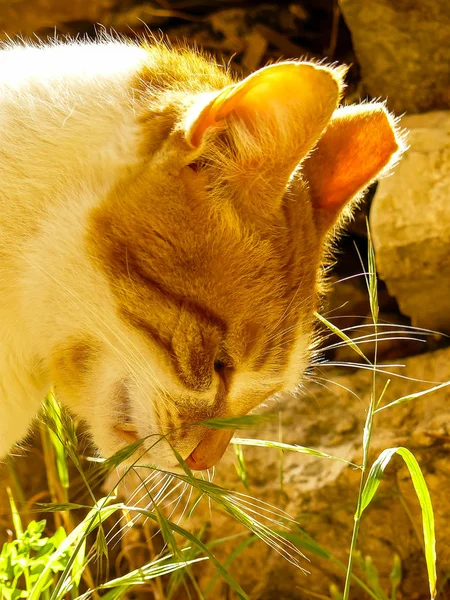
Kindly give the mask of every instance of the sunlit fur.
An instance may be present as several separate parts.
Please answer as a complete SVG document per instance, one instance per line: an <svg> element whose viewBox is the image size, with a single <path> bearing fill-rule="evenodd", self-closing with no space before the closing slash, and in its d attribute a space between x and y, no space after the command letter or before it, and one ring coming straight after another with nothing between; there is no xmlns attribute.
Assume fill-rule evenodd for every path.
<svg viewBox="0 0 450 600"><path fill-rule="evenodd" d="M96 43L72 42L42 46L8 44L0 53L0 456L24 436L46 393L53 386L59 398L89 423L95 443L106 456L137 438L146 437L149 448L164 434L184 458L200 444L218 460L224 448L215 451L219 439L202 427L183 427L207 418L243 415L277 392L295 390L308 363L314 311L318 306L321 265L330 236L345 205L396 158L399 150L391 121L380 103L343 111L337 108L342 92L342 70L305 63L282 63L275 70L261 72L256 89L244 81L242 98L229 87L232 101L222 105L220 91L234 83L229 73L190 50L175 51L161 44L135 44L106 39ZM171 468L177 462L167 441L150 448L147 462Z"/></svg>

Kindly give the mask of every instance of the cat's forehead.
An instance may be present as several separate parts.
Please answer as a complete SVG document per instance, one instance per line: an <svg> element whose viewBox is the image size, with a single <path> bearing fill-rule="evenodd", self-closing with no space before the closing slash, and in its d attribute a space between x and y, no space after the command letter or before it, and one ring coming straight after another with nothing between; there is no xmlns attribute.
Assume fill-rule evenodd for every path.
<svg viewBox="0 0 450 600"><path fill-rule="evenodd" d="M198 303L229 319L242 320L252 313L256 319L282 309L292 293L303 283L306 295L314 280L318 251L313 246L314 236L299 230L296 220L292 220L290 210L282 211L270 222L263 226L242 218L238 209L229 202L215 203L207 186L194 175L186 172L170 177L159 177L150 171L118 187L92 215L90 243L102 269L111 280L122 280L122 286L137 287L146 298L150 289L160 291L162 296L172 297L178 305L184 300Z"/></svg>

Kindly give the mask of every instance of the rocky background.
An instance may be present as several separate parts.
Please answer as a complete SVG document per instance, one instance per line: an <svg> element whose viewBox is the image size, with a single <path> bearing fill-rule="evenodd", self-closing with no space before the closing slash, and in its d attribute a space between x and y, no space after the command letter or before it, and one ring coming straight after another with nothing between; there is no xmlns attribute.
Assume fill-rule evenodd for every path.
<svg viewBox="0 0 450 600"><path fill-rule="evenodd" d="M333 283L323 314L353 337L364 342L361 347L371 359L374 353L368 297L361 266L367 255L367 217L370 223L379 274L380 328L385 339L379 343L378 358L391 375L379 375L378 390L390 377L385 403L450 380L450 179L450 3L446 0L305 0L301 2L262 2L177 0L0 0L0 38L92 35L106 27L129 37L146 34L147 29L196 44L231 64L232 68L243 75L278 57L324 58L350 64L346 102L367 98L384 98L409 132L409 149L393 175L372 188L342 241L337 264L331 274ZM362 430L371 389L372 374L360 366L361 357L332 335L325 341L320 365L300 396L284 399L266 410L279 412L277 424L239 435L305 445L360 464L362 453ZM244 448L250 494L287 510L310 536L342 562L346 563L360 474L343 463L263 448ZM450 598L450 388L443 389L378 414L370 458L374 459L385 448L404 444L416 455L426 477L435 510L440 600ZM400 459L394 459L362 524L359 545L362 556L355 570L362 578L373 561L381 590L390 597L389 575L396 554L401 561L402 573L396 600L421 600L428 597L419 506L407 472ZM260 542L251 545L229 568L253 600L336 598L343 587L342 571L331 562L311 554L307 577ZM192 527L207 522L206 537L212 540L240 531L238 525L206 508L193 519ZM236 474L234 453L231 449L217 469L216 482L241 491L246 491ZM17 459L17 469L27 484L30 497L41 489L43 473L36 473L36 460ZM218 600L234 598L226 585L218 582L210 596ZM202 586L211 579L212 569L203 565L196 573ZM217 556L225 561L237 543L217 546ZM351 597L356 600L368 597L356 586ZM122 569L137 567L128 554ZM0 474L3 482L9 477L5 466ZM143 534L136 530L136 543L143 542ZM2 515L2 524L8 527L8 516ZM139 597L152 598L151 591ZM179 600L188 597L183 589Z"/></svg>

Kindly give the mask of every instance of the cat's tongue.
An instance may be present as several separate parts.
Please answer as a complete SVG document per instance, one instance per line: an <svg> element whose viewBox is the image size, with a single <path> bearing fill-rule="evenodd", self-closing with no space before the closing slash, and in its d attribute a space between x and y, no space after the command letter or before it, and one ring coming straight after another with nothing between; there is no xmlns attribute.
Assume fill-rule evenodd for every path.
<svg viewBox="0 0 450 600"><path fill-rule="evenodd" d="M188 467L193 470L205 470L215 465L222 457L234 433L234 430L223 430L209 429L202 440L185 461Z"/></svg>

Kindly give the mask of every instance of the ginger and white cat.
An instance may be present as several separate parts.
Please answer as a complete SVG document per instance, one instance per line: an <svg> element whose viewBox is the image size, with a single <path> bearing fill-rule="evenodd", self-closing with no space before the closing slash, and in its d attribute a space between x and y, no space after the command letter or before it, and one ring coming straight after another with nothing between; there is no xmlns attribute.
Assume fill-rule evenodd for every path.
<svg viewBox="0 0 450 600"><path fill-rule="evenodd" d="M7 44L0 52L0 456L24 437L46 394L53 387L59 399L89 424L95 443L106 456L135 439L146 438L147 461L169 469L177 465L170 443L193 469L208 468L220 459L233 432L184 426L213 417L242 415L278 392L296 388L308 363L314 312L318 304L321 265L329 237L346 205L396 159L401 148L390 117L380 103L339 108L345 70L304 62L281 62L267 67L239 82L210 60L188 50L173 50L161 44L138 44L109 39L93 43L77 41L47 45Z"/></svg>

